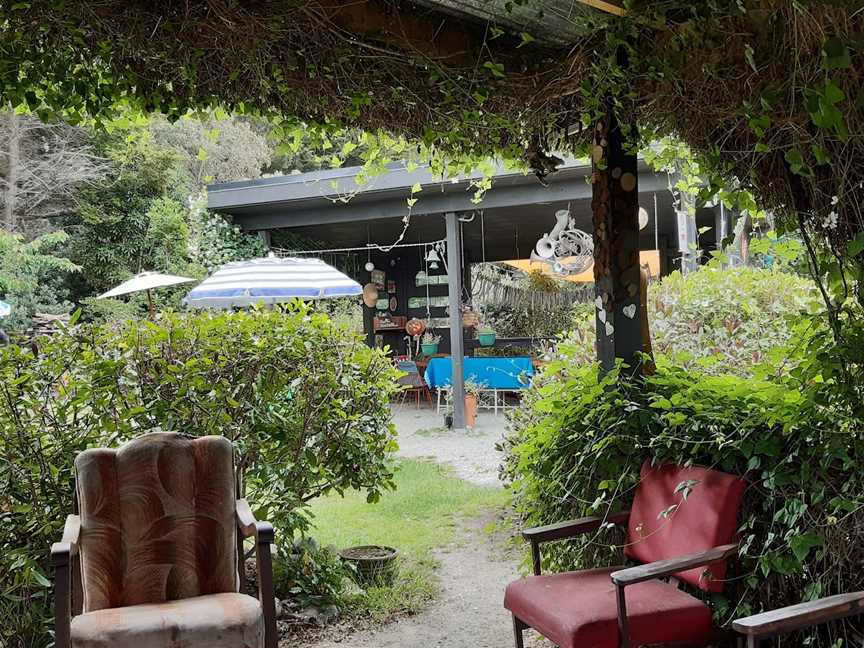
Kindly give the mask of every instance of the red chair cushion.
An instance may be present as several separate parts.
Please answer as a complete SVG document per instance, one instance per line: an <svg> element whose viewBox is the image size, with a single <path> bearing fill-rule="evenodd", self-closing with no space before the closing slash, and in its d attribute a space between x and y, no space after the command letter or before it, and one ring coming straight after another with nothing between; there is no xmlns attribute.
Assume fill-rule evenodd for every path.
<svg viewBox="0 0 864 648"><path fill-rule="evenodd" d="M625 554L636 561L647 563L694 553L734 542L737 534L738 513L746 486L745 479L698 466L687 468L670 464L652 466L648 459L641 468L641 481L637 488L629 520ZM705 591L721 592L726 572L725 561L706 567L701 567L678 574L679 578ZM685 500L682 492L675 492L678 485L692 479L692 489ZM674 505L678 506L664 517L661 513Z"/></svg>
<svg viewBox="0 0 864 648"><path fill-rule="evenodd" d="M531 577L511 583L506 589L504 606L520 619L562 648L619 648L619 636L615 587L609 575L621 566ZM626 587L625 592L631 645L642 645L683 641L708 641L713 631L712 616L709 608L701 601L665 582L653 580Z"/></svg>

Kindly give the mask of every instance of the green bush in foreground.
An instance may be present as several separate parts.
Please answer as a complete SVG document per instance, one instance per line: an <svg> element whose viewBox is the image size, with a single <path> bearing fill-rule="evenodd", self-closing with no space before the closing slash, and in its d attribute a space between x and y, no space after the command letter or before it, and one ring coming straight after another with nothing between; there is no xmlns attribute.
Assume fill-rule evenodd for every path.
<svg viewBox="0 0 864 648"><path fill-rule="evenodd" d="M284 312L276 311L162 316L159 322L135 321L115 326L79 327L39 341L39 355L16 346L0 349L0 617L0 643L14 648L49 644L51 591L47 549L59 538L65 516L73 510L73 458L85 447L115 444L158 427L194 435L221 434L234 441L248 496L260 518L272 521L284 542L307 525L308 502L324 493L363 488L372 501L393 484L388 458L396 444L387 401L396 388L393 369L382 352L365 347L359 337L297 302Z"/></svg>
<svg viewBox="0 0 864 648"><path fill-rule="evenodd" d="M834 593L864 589L864 474L864 426L861 415L861 380L845 386L838 369L839 358L844 358L847 372L863 366L860 339L849 330L848 344L831 344L821 334L800 342L811 350L797 361L796 369L770 379L709 374L673 365L660 355L656 374L631 383L615 370L601 378L597 367L572 361L581 356L581 348L561 344L560 355L535 382L511 418L504 472L512 483L516 505L527 526L628 508L641 464L648 457L680 463L696 463L747 476L750 483L741 517L742 562L738 576L728 583L726 597L712 596L714 608L721 622L748 613ZM614 535L605 543L600 536L551 546L545 560L553 568L576 568L621 559Z"/></svg>

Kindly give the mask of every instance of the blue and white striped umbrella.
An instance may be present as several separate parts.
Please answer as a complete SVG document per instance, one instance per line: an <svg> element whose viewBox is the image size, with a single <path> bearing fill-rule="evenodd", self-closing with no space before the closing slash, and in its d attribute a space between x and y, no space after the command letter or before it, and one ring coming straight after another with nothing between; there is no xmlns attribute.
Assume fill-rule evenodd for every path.
<svg viewBox="0 0 864 648"><path fill-rule="evenodd" d="M360 284L321 260L313 258L276 258L272 257L225 264L191 291L184 299L184 303L193 308L227 308L248 306L260 303L271 304L289 301L294 298L318 299L361 295L363 290Z"/></svg>

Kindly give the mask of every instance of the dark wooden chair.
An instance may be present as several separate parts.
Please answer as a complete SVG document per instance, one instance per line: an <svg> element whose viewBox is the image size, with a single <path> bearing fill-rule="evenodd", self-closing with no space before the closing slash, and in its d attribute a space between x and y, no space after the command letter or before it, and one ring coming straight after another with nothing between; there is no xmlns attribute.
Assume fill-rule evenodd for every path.
<svg viewBox="0 0 864 648"><path fill-rule="evenodd" d="M831 596L770 611L735 620L731 626L739 634L738 643L739 648L756 648L763 640L789 633L808 627L864 613L864 592L856 592Z"/></svg>
<svg viewBox="0 0 864 648"><path fill-rule="evenodd" d="M728 560L738 555L736 537L738 513L747 482L741 478L705 468L685 468L667 464L654 467L645 462L630 511L605 516L585 518L527 530L522 534L531 544L534 576L511 583L506 589L504 605L512 613L516 647L523 648L523 630L532 628L562 648L620 648L656 644L707 645L717 637L710 608L701 600L678 587L678 581L706 592L722 591ZM626 527L625 556L644 564L631 567L609 567L541 576L541 544L600 531L611 524Z"/></svg>
<svg viewBox="0 0 864 648"><path fill-rule="evenodd" d="M271 557L272 525L256 520L245 500L237 499L232 444L222 436L194 438L172 433L151 433L131 441L116 449L90 449L79 454L75 461L79 515L68 515L62 540L50 549L55 570L55 647L60 648L158 648L171 646L219 648L277 648ZM258 599L239 592L244 578L244 538L254 538L257 553Z"/></svg>
<svg viewBox="0 0 864 648"><path fill-rule="evenodd" d="M409 360L398 360L395 367L404 374L396 380L403 386L403 403L406 397L412 394L416 396L416 405L419 410L422 395L426 399L429 404L430 408L433 406L431 392L424 378L420 372L416 362Z"/></svg>

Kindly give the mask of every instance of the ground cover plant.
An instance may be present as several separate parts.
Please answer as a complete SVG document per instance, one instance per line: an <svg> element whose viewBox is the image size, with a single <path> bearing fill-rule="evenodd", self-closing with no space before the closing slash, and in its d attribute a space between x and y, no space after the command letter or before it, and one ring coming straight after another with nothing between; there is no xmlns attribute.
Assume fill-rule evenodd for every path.
<svg viewBox="0 0 864 648"><path fill-rule="evenodd" d="M365 492L349 492L342 495L329 495L312 502L311 511L313 518L309 532L322 545L340 549L357 545L375 544L396 547L401 553L398 577L393 587L374 587L349 594L344 606L346 613L354 617L382 621L397 615L415 613L428 605L439 589L434 571L435 561L431 551L443 548L458 538L457 530L460 519L476 516L484 511L501 508L508 502L508 495L501 489L476 485L455 477L447 467L428 461L400 459L395 467L394 478L396 489L383 494L378 502L368 503Z"/></svg>
<svg viewBox="0 0 864 648"><path fill-rule="evenodd" d="M234 441L246 493L259 518L273 522L283 542L308 525L308 503L326 493L362 488L370 502L393 485L389 456L396 446L387 402L396 388L393 368L381 352L367 348L359 336L298 302L280 311L182 315L162 314L157 322L135 321L109 326L80 326L50 337L38 339L35 346L0 348L0 613L4 619L0 640L13 648L47 645L51 639L51 591L47 549L60 535L65 516L73 510L73 458L84 448L118 443L156 428L195 435L220 434Z"/></svg>
<svg viewBox="0 0 864 648"><path fill-rule="evenodd" d="M633 380L616 370L602 376L595 364L584 364L584 346L567 340L559 345L559 354L529 388L521 407L513 413L504 448L508 451L502 473L512 482L515 505L527 526L626 509L642 463L646 458L704 465L747 477L749 484L741 517L741 563L723 595L710 597L720 623L753 612L864 587L859 564L864 558L860 537L864 529L864 472L864 431L860 379L864 361L861 326L846 322L843 343L836 342L824 320L797 311L801 324L790 329L786 340L767 352L761 362L743 368L733 362L720 372L717 366L679 362L680 355L655 353L656 373ZM620 539L613 535L589 537L551 547L545 558L550 568L575 568L620 561ZM847 636L842 625L812 636L813 645L828 646ZM671 279L698 288L704 279ZM753 297L745 294L740 310ZM722 317L714 326L725 329Z"/></svg>

